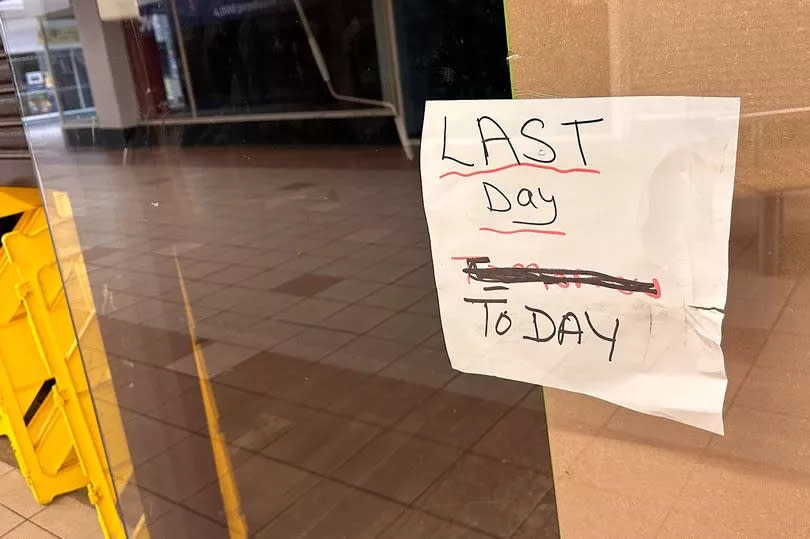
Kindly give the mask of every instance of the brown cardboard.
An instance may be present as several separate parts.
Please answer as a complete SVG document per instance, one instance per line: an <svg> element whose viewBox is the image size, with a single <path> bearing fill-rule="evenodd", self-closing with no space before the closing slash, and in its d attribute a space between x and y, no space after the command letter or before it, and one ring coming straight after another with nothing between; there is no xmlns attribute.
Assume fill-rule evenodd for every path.
<svg viewBox="0 0 810 539"><path fill-rule="evenodd" d="M709 2L704 0L682 0L677 2L560 0L507 0L510 59L515 97L654 95L741 96L741 128L730 246L730 282L723 344L729 381L726 403L726 437L717 436L663 419L625 410L582 395L553 390L545 392L561 534L567 537L810 537L810 254L810 96L810 8L802 1Z"/></svg>

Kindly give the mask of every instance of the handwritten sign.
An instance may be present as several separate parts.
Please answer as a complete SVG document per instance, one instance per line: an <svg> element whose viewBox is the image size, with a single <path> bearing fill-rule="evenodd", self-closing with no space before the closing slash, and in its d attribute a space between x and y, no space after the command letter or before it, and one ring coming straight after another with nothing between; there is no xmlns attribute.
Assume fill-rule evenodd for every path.
<svg viewBox="0 0 810 539"><path fill-rule="evenodd" d="M454 369L534 383L591 395L636 410L669 418L717 433L723 433L722 408L727 383L720 344L727 285L728 243L739 113L738 98L657 97L429 102L426 108L421 149L422 184L445 340Z"/></svg>

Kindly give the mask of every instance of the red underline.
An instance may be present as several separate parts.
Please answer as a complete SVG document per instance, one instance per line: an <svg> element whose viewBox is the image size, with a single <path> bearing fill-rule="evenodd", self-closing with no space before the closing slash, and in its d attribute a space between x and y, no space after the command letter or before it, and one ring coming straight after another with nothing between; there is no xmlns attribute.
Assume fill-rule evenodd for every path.
<svg viewBox="0 0 810 539"><path fill-rule="evenodd" d="M440 175L440 179L451 176L470 177L482 174L489 174L506 170L517 167L527 167L553 171L554 172L565 174L577 172L597 174L601 173L599 170L587 168L579 168L563 169L548 165L544 165L532 163L514 163L493 169L480 170L466 173L457 171L450 171Z"/></svg>
<svg viewBox="0 0 810 539"><path fill-rule="evenodd" d="M500 234L506 234L529 233L543 234L558 235L567 235L564 231L553 230L535 229L527 229L505 230L500 230L487 227L480 227L479 230L482 231L488 231Z"/></svg>

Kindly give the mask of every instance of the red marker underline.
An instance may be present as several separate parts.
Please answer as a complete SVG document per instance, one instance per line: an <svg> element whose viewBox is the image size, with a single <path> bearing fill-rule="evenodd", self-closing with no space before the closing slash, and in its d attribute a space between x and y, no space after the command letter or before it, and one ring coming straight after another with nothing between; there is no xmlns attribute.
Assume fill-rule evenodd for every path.
<svg viewBox="0 0 810 539"><path fill-rule="evenodd" d="M596 174L601 174L599 170L587 168L577 168L563 169L548 165L544 165L532 163L513 163L505 166L492 169L480 170L466 173L457 171L449 171L439 176L440 179L451 176L470 177L482 174L490 174L506 170L517 167L524 167L542 169L564 174L578 172Z"/></svg>
<svg viewBox="0 0 810 539"><path fill-rule="evenodd" d="M480 227L479 230L492 232L500 234L506 234L529 233L541 234L560 235L567 235L564 231L553 230L537 229L527 229L505 230L500 230L492 228L486 227Z"/></svg>

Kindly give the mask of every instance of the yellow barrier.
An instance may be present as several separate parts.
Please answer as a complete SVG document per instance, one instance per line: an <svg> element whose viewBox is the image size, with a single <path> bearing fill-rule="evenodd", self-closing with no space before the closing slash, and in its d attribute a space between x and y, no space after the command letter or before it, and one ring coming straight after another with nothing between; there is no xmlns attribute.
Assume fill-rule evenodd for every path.
<svg viewBox="0 0 810 539"><path fill-rule="evenodd" d="M0 252L0 433L9 437L21 471L38 502L49 503L55 496L86 486L91 501L96 507L104 535L109 538L124 538L127 534L117 506L116 486L120 488L130 479L132 468L95 314L83 260L78 243L67 197L60 193L49 193L48 206L54 233L60 235L61 275L39 191L27 188L0 188L0 218L18 219L12 231L3 234ZM108 443L114 443L114 462L108 462L90 390L90 385L99 398L98 405ZM93 360L86 373L79 345L89 341ZM139 537L148 537L142 518L136 527ZM66 295L62 277L69 283L70 307Z"/></svg>

